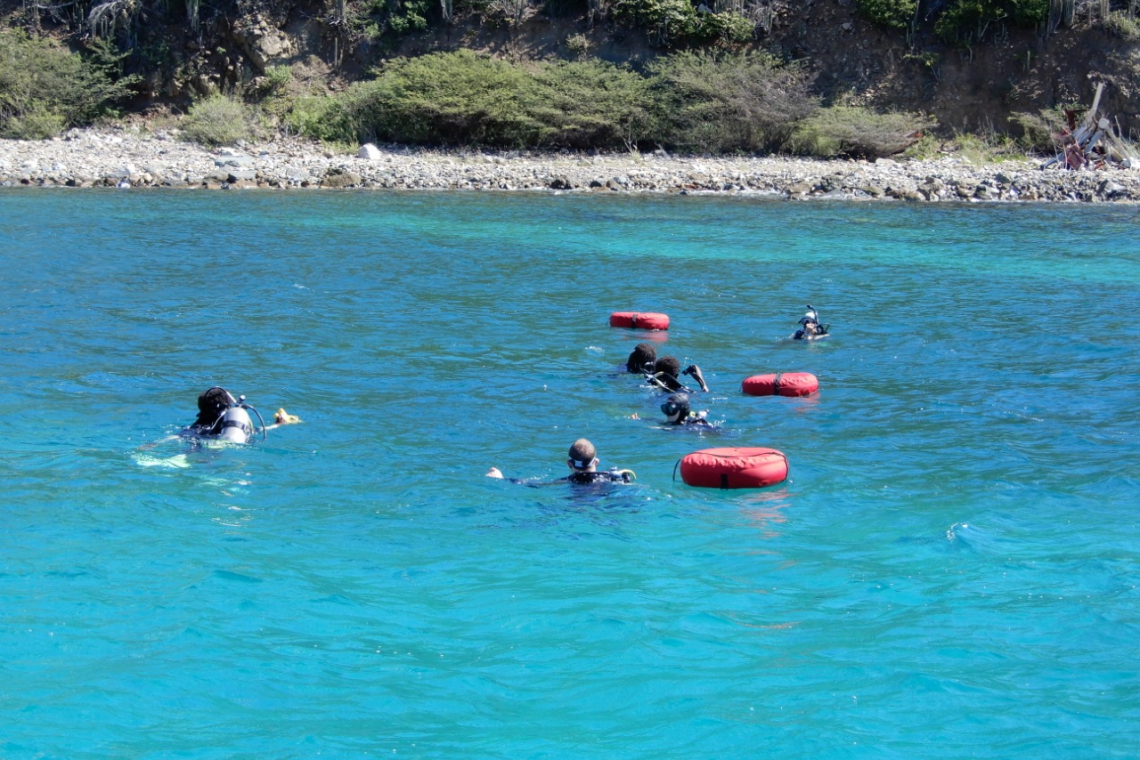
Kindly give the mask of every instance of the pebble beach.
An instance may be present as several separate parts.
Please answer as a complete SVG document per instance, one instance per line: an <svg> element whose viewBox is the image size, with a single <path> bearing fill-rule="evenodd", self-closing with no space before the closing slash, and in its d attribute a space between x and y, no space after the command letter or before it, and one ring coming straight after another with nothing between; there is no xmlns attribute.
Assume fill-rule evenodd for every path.
<svg viewBox="0 0 1140 760"><path fill-rule="evenodd" d="M1140 202L1140 170L1115 167L1102 170L1066 171L1056 167L1041 169L1041 161L1011 161L979 166L952 154L935 159L823 160L788 157L681 157L663 153L593 155L518 151L438 150L365 145L355 154L338 154L312 142L290 137L214 150L178 139L177 130L72 129L59 137L44 141L0 140L0 187L107 187L248 190L382 189L756 195L796 199L891 200L917 202Z"/></svg>

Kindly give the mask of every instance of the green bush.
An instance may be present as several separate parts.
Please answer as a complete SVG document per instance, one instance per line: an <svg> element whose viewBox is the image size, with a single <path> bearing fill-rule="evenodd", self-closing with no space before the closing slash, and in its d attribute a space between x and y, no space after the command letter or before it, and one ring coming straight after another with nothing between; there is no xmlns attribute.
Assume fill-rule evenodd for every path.
<svg viewBox="0 0 1140 760"><path fill-rule="evenodd" d="M20 31L0 31L0 136L21 139L40 139L58 134L63 128L87 123L110 109L111 105L129 95L131 81L113 82L105 70L45 39L30 37Z"/></svg>
<svg viewBox="0 0 1140 760"><path fill-rule="evenodd" d="M657 93L662 122L660 141L680 149L701 152L780 150L798 125L818 108L818 100L809 92L809 78L805 69L795 65L783 65L771 56L757 53L743 54L718 54L706 52L683 52L656 61L649 69Z"/></svg>
<svg viewBox="0 0 1140 760"><path fill-rule="evenodd" d="M1131 17L1125 12L1115 11L1110 14L1104 21L1104 25L1109 32L1123 39L1128 42L1136 42L1140 41L1140 23L1135 18Z"/></svg>
<svg viewBox="0 0 1140 760"><path fill-rule="evenodd" d="M358 131L349 114L350 102L353 93L351 89L348 94L339 97L317 96L298 98L292 101L291 107L285 117L286 126L295 133L324 142L337 143L345 143L357 141Z"/></svg>
<svg viewBox="0 0 1140 760"><path fill-rule="evenodd" d="M542 126L540 144L553 147L590 148L631 147L648 138L654 121L653 95L648 80L627 68L597 60L539 65L534 76L536 86L529 91L527 109Z"/></svg>
<svg viewBox="0 0 1140 760"><path fill-rule="evenodd" d="M695 35L701 26L696 10L688 0L618 0L611 8L611 16L616 23L628 27L646 29L653 43L660 46L667 47L681 43Z"/></svg>
<svg viewBox="0 0 1140 760"><path fill-rule="evenodd" d="M1045 21L1048 17L1050 0L955 0L941 15L935 25L936 32L947 41L972 40L981 39L986 31L996 24L1010 23L1031 28Z"/></svg>
<svg viewBox="0 0 1140 760"><path fill-rule="evenodd" d="M207 146L231 145L240 140L248 140L254 138L253 115L248 107L233 98L221 95L217 95L198 102L192 105L182 125L182 131L187 139Z"/></svg>
<svg viewBox="0 0 1140 760"><path fill-rule="evenodd" d="M1013 113L1008 120L1012 127L1020 145L1024 150L1047 154L1055 153L1061 131L1067 126L1065 112L1067 108L1081 113L1087 110L1087 106L1071 103L1067 103L1034 113L1024 112Z"/></svg>
<svg viewBox="0 0 1140 760"><path fill-rule="evenodd" d="M750 41L756 24L741 14L731 11L717 13L699 12L689 0L618 0L611 8L611 16L616 23L625 27L646 30L651 43L663 47L674 47L686 44L719 41L738 44Z"/></svg>
<svg viewBox="0 0 1140 760"><path fill-rule="evenodd" d="M896 29L905 29L913 22L918 6L918 0L857 0L857 6L861 14L874 23L884 27Z"/></svg>
<svg viewBox="0 0 1140 760"><path fill-rule="evenodd" d="M404 0L401 5L404 13L392 13L388 18L388 26L398 35L407 34L426 30L428 26L427 16L428 12L428 3L424 0Z"/></svg>
<svg viewBox="0 0 1140 760"><path fill-rule="evenodd" d="M918 140L924 130L935 125L917 114L903 113L880 114L862 107L846 106L833 106L819 111L801 124L792 139L791 146L794 151L801 154L828 158L841 156L871 158L888 156L901 152Z"/></svg>
<svg viewBox="0 0 1140 760"><path fill-rule="evenodd" d="M734 44L742 44L752 39L756 24L750 19L735 12L727 12L698 14L699 26L694 36L706 41L717 40Z"/></svg>
<svg viewBox="0 0 1140 760"><path fill-rule="evenodd" d="M376 80L352 86L343 101L345 117L358 138L422 144L479 144L504 147L520 147L538 143L544 126L528 112L526 106L533 98L534 79L522 69L504 61L478 56L467 49L448 53L437 53L410 59L402 58L389 61Z"/></svg>
<svg viewBox="0 0 1140 760"><path fill-rule="evenodd" d="M44 102L36 101L20 115L9 118L3 128L2 136L6 138L30 140L38 140L50 138L62 132L66 125L64 117L59 113L50 109Z"/></svg>

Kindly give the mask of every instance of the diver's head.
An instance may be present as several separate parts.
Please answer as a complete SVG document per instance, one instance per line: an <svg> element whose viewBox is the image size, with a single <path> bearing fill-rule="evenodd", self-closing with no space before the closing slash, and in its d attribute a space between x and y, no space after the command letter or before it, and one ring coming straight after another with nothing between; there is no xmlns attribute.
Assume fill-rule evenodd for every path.
<svg viewBox="0 0 1140 760"><path fill-rule="evenodd" d="M656 360L656 349L652 344L643 342L637 345L628 357L626 366L629 373L640 373L653 366Z"/></svg>
<svg viewBox="0 0 1140 760"><path fill-rule="evenodd" d="M198 418L195 423L196 426L211 426L220 418L222 414L234 401L233 397L223 388L215 386L200 394L198 398Z"/></svg>
<svg viewBox="0 0 1140 760"><path fill-rule="evenodd" d="M688 416L690 412L690 405L689 396L684 393L676 393L669 396L667 400L661 405L661 409L670 424L681 424Z"/></svg>
<svg viewBox="0 0 1140 760"><path fill-rule="evenodd" d="M593 471L598 461L594 445L588 440L584 438L580 438L573 443L569 450L568 465L576 471Z"/></svg>
<svg viewBox="0 0 1140 760"><path fill-rule="evenodd" d="M672 389L677 389L681 388L679 380L681 367L678 359L672 356L666 356L657 360L655 367L655 372L659 375L659 379Z"/></svg>

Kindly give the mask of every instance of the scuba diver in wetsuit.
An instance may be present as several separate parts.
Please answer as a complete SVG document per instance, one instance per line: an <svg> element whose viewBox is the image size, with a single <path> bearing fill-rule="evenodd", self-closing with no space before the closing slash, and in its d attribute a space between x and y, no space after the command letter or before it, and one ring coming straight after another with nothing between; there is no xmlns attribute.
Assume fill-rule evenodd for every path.
<svg viewBox="0 0 1140 760"><path fill-rule="evenodd" d="M247 443L258 431L264 436L267 431L282 425L300 422L299 418L286 413L284 409L279 409L275 417L275 424L267 427L259 412L253 407L245 402L245 396L235 397L225 389L215 385L198 396L198 415L195 422L183 429L183 434L199 438L211 438L237 443ZM254 427L250 411L256 416L261 424L260 428Z"/></svg>
<svg viewBox="0 0 1140 760"><path fill-rule="evenodd" d="M686 426L696 428L711 428L716 427L706 419L707 411L691 412L689 396L685 393L676 393L669 396L661 406L661 410L665 414L668 426Z"/></svg>
<svg viewBox="0 0 1140 760"><path fill-rule="evenodd" d="M708 392L708 387L698 366L694 364L690 365L682 372L680 368L680 362L674 356L666 356L657 360L652 371L646 373L647 380L652 384L663 390L670 392L682 391L688 393L695 392L683 384L679 379L681 375L688 375L693 377L704 392Z"/></svg>
<svg viewBox="0 0 1140 760"><path fill-rule="evenodd" d="M532 482L510 477L511 482L537 486L567 483L582 485L600 483L631 483L636 477L632 470L624 469L613 469L601 472L597 471L598 460L594 445L584 437L575 441L570 448L567 463L572 472L566 477L547 482ZM497 467L491 467L485 476L497 479L505 479L502 473Z"/></svg>

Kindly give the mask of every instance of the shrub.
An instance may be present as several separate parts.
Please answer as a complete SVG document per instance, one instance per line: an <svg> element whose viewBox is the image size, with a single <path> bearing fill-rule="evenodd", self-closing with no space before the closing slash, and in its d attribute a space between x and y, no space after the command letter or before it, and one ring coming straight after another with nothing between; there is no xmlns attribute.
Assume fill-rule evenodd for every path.
<svg viewBox="0 0 1140 760"><path fill-rule="evenodd" d="M616 23L628 27L646 29L652 43L657 45L666 47L677 44L693 36L700 26L696 11L688 0L619 0L612 6L611 16Z"/></svg>
<svg viewBox="0 0 1140 760"><path fill-rule="evenodd" d="M543 127L540 142L545 145L580 148L633 146L648 137L653 123L653 94L647 79L627 68L597 60L541 65L535 73L535 87L530 94L527 109Z"/></svg>
<svg viewBox="0 0 1140 760"><path fill-rule="evenodd" d="M298 134L325 142L340 143L353 142L357 140L357 129L349 116L349 104L353 91L340 97L317 96L296 98L285 118L285 122L289 129Z"/></svg>
<svg viewBox="0 0 1140 760"><path fill-rule="evenodd" d="M1012 22L1018 25L1031 27L1041 23L1048 18L1050 0L954 0L941 15L935 25L936 32L948 41L981 39L987 29L996 24Z"/></svg>
<svg viewBox="0 0 1140 760"><path fill-rule="evenodd" d="M578 33L567 36L564 41L565 48L571 55L578 56L583 56L588 52L591 45L590 40L583 34Z"/></svg>
<svg viewBox="0 0 1140 760"><path fill-rule="evenodd" d="M404 0L402 4L403 14L391 13L388 18L388 25L396 34L400 35L427 30L428 24L426 17L428 13L426 0Z"/></svg>
<svg viewBox="0 0 1140 760"><path fill-rule="evenodd" d="M412 59L396 59L387 63L376 80L351 87L343 102L345 117L359 138L424 144L479 144L508 147L519 147L536 143L543 127L525 109L535 82L525 71L504 61L480 57L467 49L454 52L430 54Z"/></svg>
<svg viewBox="0 0 1140 760"><path fill-rule="evenodd" d="M227 96L217 95L195 103L191 108L182 125L183 133L187 139L209 146L224 145L231 145L240 140L250 139L255 135L252 124L253 116L248 107L236 100Z"/></svg>
<svg viewBox="0 0 1140 760"><path fill-rule="evenodd" d="M1116 11L1108 15L1103 22L1107 30L1111 33L1123 39L1128 42L1136 42L1140 41L1140 23L1134 18L1130 17L1126 12Z"/></svg>
<svg viewBox="0 0 1140 760"><path fill-rule="evenodd" d="M918 6L918 0L857 0L857 6L861 14L874 23L884 27L896 29L905 29L913 22Z"/></svg>
<svg viewBox="0 0 1140 760"><path fill-rule="evenodd" d="M1048 154L1055 153L1061 130L1066 127L1065 106L1061 105L1050 109L1040 111L1036 113L1020 112L1012 114L1009 118L1009 122L1015 129L1015 134L1019 132L1018 138L1020 146L1025 150ZM1074 106L1075 110L1085 110L1084 106Z"/></svg>
<svg viewBox="0 0 1140 760"><path fill-rule="evenodd" d="M106 71L46 39L34 38L18 31L0 31L0 136L27 139L40 139L57 134L64 128L89 122L100 114L107 112L112 104L128 96L130 81L113 82Z"/></svg>
<svg viewBox="0 0 1140 760"><path fill-rule="evenodd" d="M40 101L36 101L19 115L9 118L3 128L2 136L6 138L29 140L38 140L50 138L62 132L66 125L64 117L59 113L50 109L47 105Z"/></svg>
<svg viewBox="0 0 1140 760"><path fill-rule="evenodd" d="M756 24L750 19L738 13L731 11L727 12L698 14L699 24L694 36L704 40L719 40L733 44L742 44L752 39Z"/></svg>
<svg viewBox="0 0 1140 760"><path fill-rule="evenodd" d="M834 106L821 110L806 120L797 130L792 140L792 149L799 153L819 157L834 157L841 156L871 158L888 156L901 152L920 138L922 131L936 125L916 114L906 113L880 114L862 107L846 106Z"/></svg>
<svg viewBox="0 0 1140 760"><path fill-rule="evenodd" d="M660 59L649 67L662 112L664 140L678 148L703 152L777 150L784 146L797 124L818 109L818 101L808 92L809 76L805 69L796 65L782 65L773 57L762 54L717 54L705 52L684 52Z"/></svg>

